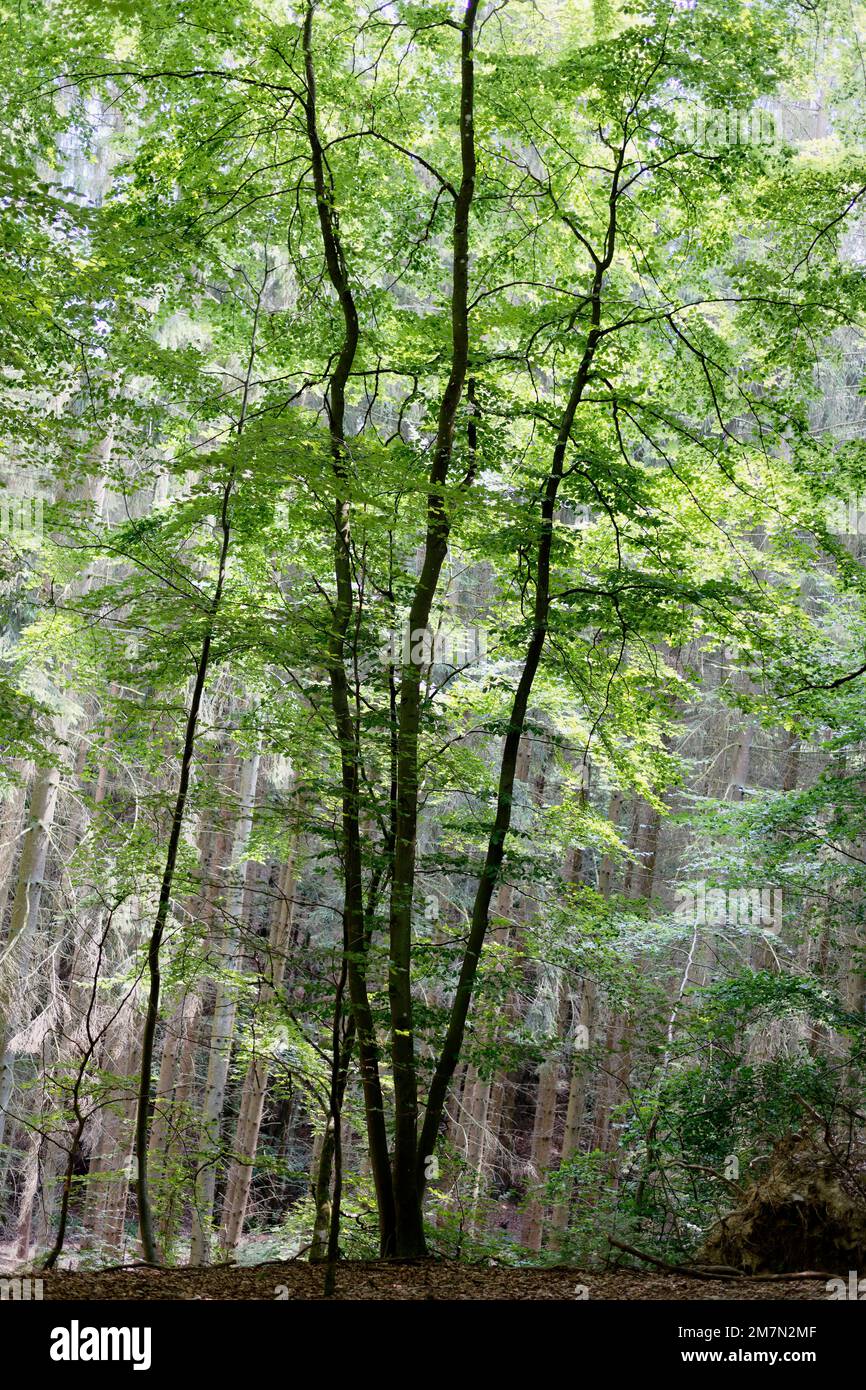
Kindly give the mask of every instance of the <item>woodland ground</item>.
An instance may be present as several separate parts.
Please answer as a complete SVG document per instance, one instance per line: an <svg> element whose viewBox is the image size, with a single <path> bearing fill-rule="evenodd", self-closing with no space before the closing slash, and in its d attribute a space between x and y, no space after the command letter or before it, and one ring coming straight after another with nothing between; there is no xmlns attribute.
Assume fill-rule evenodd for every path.
<svg viewBox="0 0 866 1390"><path fill-rule="evenodd" d="M781 1281L741 1278L722 1279L629 1270L587 1272L569 1268L519 1269L431 1260L417 1263L357 1262L343 1263L337 1268L334 1298L345 1300L538 1300L575 1301L584 1285L591 1300L662 1301L826 1300L826 1276ZM61 1272L43 1275L45 1300L108 1301L201 1300L268 1301L279 1298L317 1300L323 1297L324 1268L301 1260L246 1267L226 1266L162 1269L135 1267L119 1270Z"/></svg>

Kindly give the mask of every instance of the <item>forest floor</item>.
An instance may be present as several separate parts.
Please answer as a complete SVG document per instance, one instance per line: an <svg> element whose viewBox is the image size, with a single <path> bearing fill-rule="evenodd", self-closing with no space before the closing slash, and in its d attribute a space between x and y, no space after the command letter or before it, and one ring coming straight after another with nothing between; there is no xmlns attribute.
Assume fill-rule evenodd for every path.
<svg viewBox="0 0 866 1390"><path fill-rule="evenodd" d="M568 1268L524 1269L431 1260L417 1263L349 1262L338 1265L334 1297L341 1300L569 1300L588 1297L593 1300L662 1301L826 1300L826 1275L788 1280L752 1278L708 1278L626 1269L584 1272ZM324 1268L299 1260L248 1266L155 1269L141 1266L99 1271L74 1271L43 1274L45 1300L208 1300L259 1301L286 1300L317 1300L323 1297Z"/></svg>

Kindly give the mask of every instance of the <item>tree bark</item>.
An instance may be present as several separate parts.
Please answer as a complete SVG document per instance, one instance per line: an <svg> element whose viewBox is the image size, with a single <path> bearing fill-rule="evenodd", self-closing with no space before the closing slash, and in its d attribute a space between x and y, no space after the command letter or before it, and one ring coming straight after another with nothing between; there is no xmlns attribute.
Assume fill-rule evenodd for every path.
<svg viewBox="0 0 866 1390"><path fill-rule="evenodd" d="M244 761L240 778L238 812L233 840L229 890L226 896L225 921L216 941L217 967L215 977L216 991L207 1047L208 1063L199 1147L201 1153L194 1201L190 1264L201 1265L209 1263L222 1115L228 1078L236 1012L235 988L227 976L237 965L239 935L243 930L248 847L252 826L261 754L257 751Z"/></svg>
<svg viewBox="0 0 866 1390"><path fill-rule="evenodd" d="M156 1244L148 1181L149 1117L155 1036L158 1021L161 985L160 953L173 895L177 859L186 811L201 703L210 664L214 626L221 602L225 578L230 536L229 508L234 482L233 470L223 492L220 516L221 538L216 586L207 616L201 648L198 655L192 693L188 709L179 777L155 919L148 947L148 992L142 1043L136 1126L137 1193L140 1234L145 1261L154 1264L160 1263L160 1253Z"/></svg>
<svg viewBox="0 0 866 1390"><path fill-rule="evenodd" d="M446 1094L461 1049L481 952L488 927L490 904L504 858L506 840L511 823L514 784L520 738L525 725L530 697L547 636L551 599L551 560L554 516L574 419L584 393L601 335L602 292L605 275L614 258L619 182L626 151L625 142L618 152L612 178L607 227L603 255L592 254L595 267L590 297L590 322L584 351L561 419L550 470L544 488L535 561L535 589L532 630L512 705L501 761L495 816L475 897L469 935L441 1052L430 1086L419 1145L417 1179L422 1194L427 1161L437 1141Z"/></svg>
<svg viewBox="0 0 866 1390"><path fill-rule="evenodd" d="M418 1175L418 1100L412 1000L412 925L418 813L418 749L422 702L422 664L411 659L403 664L399 700L395 837L390 913L389 997L391 1017L391 1048L395 1102L394 1181L397 1255L413 1258L426 1253ZM461 77L460 122L461 179L455 202L452 238L453 265L451 303L452 347L450 375L440 405L427 497L427 525L422 566L410 606L409 623L410 642L418 632L426 632L447 551L450 525L444 490L453 455L455 424L469 366L469 219L475 192L476 168L474 121L474 46L479 0L467 0L461 30Z"/></svg>
<svg viewBox="0 0 866 1390"><path fill-rule="evenodd" d="M14 1057L9 1047L21 1017L21 998L26 986L39 915L48 852L61 775L59 765L53 764L36 770L31 794L27 829L23 842L8 936L0 952L0 1086L0 1147L4 1143L8 1108L14 1085Z"/></svg>
<svg viewBox="0 0 866 1390"><path fill-rule="evenodd" d="M230 1255L236 1248L243 1228L252 1180L254 1163L263 1112L269 1070L266 1058L256 1057L249 1065L243 1086L233 1150L234 1156L229 1170L223 1207L221 1243L224 1251ZM295 871L295 855L293 851L284 868L281 886L281 900L273 921L269 945L269 975L262 985L259 1002L266 1006L280 988L285 970L293 918L296 876Z"/></svg>
<svg viewBox="0 0 866 1390"><path fill-rule="evenodd" d="M379 1071L379 1054L366 980L366 938L363 895L363 863L360 824L360 754L345 665L345 647L354 609L352 562L350 547L351 510L345 448L346 386L359 344L359 320L346 265L318 127L315 67L313 56L313 21L315 6L311 0L306 9L303 36L305 75L305 114L318 215L328 276L338 297L343 318L343 336L338 358L326 391L335 491L334 571L337 593L331 616L328 656L331 699L340 750L342 787L342 839L344 887L344 941L347 954L349 995L355 1022L372 1171L376 1190L382 1255L393 1254L396 1241L393 1182L390 1169L384 1101Z"/></svg>

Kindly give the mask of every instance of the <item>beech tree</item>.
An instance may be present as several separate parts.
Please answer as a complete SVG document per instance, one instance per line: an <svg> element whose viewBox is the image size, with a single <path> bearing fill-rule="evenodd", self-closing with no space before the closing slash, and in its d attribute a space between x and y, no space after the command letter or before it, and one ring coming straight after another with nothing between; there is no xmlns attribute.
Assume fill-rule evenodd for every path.
<svg viewBox="0 0 866 1390"><path fill-rule="evenodd" d="M10 326L2 405L11 461L45 509L37 545L9 556L17 582L8 667L9 819L9 908L4 919L0 1106L33 1186L44 1136L72 1134L54 1260L63 1252L78 1163L112 1190L122 1226L134 1128L135 1210L145 1260L170 1259L181 1227L195 1264L238 1246L275 1117L303 1097L282 1144L303 1132L314 1258L339 1258L342 1208L369 1179L381 1256L421 1257L448 1214L447 1173L465 1163L472 1193L523 1186L525 1246L566 1254L582 1219L575 1203L608 1170L616 1124L635 1148L634 1219L694 1201L704 1215L719 1188L684 1196L670 1169L723 1142L668 1123L690 1107L696 1028L718 1039L723 1001L745 1018L789 1008L796 967L816 974L799 998L831 1052L864 1010L858 934L812 898L817 874L798 875L794 849L860 845L857 738L862 660L862 564L833 519L863 483L862 441L817 425L831 365L859 362L863 273L851 247L866 177L850 128L853 38L835 15L833 145L764 140L758 120L815 80L794 3L642 0L624 9L582 3L286 4L76 4L29 9L19 97L5 113L16 223L3 282ZM676 889L702 875L733 886L783 882L789 933L804 902L838 950L844 999L821 1003L816 961L793 946L785 968L756 921L744 979L727 936L676 918ZM52 1008L100 1014L81 1073L58 1023L51 1068L34 1064L42 999L30 959L55 914L55 949L97 972L90 994L72 969L50 985ZM528 1067L533 1077L523 1179L494 1157L510 1127L505 1094ZM811 740L830 756L806 791L799 750ZM135 1010L136 1048L121 1048L114 1020ZM24 1074L44 1077L40 1106L22 1106ZM69 869L50 836L56 816L70 830ZM758 771L766 732L781 785ZM102 171L89 186L69 154Z"/></svg>

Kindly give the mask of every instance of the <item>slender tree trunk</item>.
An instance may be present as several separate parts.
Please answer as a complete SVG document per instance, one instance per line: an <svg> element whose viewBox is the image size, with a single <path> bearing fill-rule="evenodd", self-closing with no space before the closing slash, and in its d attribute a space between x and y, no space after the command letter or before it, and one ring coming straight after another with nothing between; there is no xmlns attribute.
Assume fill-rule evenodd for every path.
<svg viewBox="0 0 866 1390"><path fill-rule="evenodd" d="M107 1187L102 1215L102 1236L106 1249L123 1253L126 1241L126 1218L134 1164L134 1149L136 1106L136 1092L135 1081L140 1073L141 1043L139 1031L132 1026L134 1014L130 1008L127 1044L122 1058L121 1075L128 1078L128 1088L119 1105L115 1131L115 1153L113 1171Z"/></svg>
<svg viewBox="0 0 866 1390"><path fill-rule="evenodd" d="M257 752L244 762L240 778L239 807L232 850L231 885L226 898L226 921L217 941L218 959L215 998L208 1045L208 1067L203 1110L200 1147L203 1157L199 1168L194 1205L190 1263L198 1266L209 1262L222 1115L228 1078L236 1010L236 995L227 973L236 967L239 935L243 928L247 863L246 858L252 826L260 759Z"/></svg>
<svg viewBox="0 0 866 1390"><path fill-rule="evenodd" d="M328 276L339 300L345 328L340 350L326 393L336 497L334 521L334 570L337 593L331 618L328 657L331 698L340 750L342 785L342 836L344 891L344 937L348 954L348 988L355 1022L371 1164L377 1197L382 1255L393 1254L396 1240L393 1181L390 1168L383 1093L379 1071L379 1054L366 980L366 937L363 894L363 865L360 826L360 755L345 663L345 646L354 610L352 556L350 546L351 509L345 447L346 385L358 348L359 322L335 215L333 194L318 129L316 85L312 40L315 4L310 0L306 8L303 38L306 89L304 104L316 202Z"/></svg>
<svg viewBox="0 0 866 1390"><path fill-rule="evenodd" d="M2 927L13 877L13 868L21 834L21 827L24 817L26 794L26 786L14 786L7 794L0 819L0 943L4 937ZM18 768L23 771L23 764L13 764Z"/></svg>
<svg viewBox="0 0 866 1390"><path fill-rule="evenodd" d="M412 998L412 925L418 810L418 748L422 702L422 664L411 659L403 664L398 717L395 843L390 916L389 997L391 1016L391 1045L395 1108L394 1178L397 1254L412 1258L426 1253L418 1172L418 1102ZM444 493L453 453L455 424L469 366L469 219L475 192L476 168L474 123L475 81L474 52L478 0L467 0L461 27L461 84L460 119L461 179L455 200L452 239L453 271L451 303L452 339L451 372L441 401L428 488L426 536L422 566L410 606L409 621L410 642L427 630L447 550L450 524Z"/></svg>
<svg viewBox="0 0 866 1390"><path fill-rule="evenodd" d="M555 1051L539 1068L530 1162L534 1181L540 1183L553 1166L559 1084L562 1070L559 1054ZM525 1213L523 1242L531 1251L541 1251L544 1238L544 1220L547 1207L541 1194L537 1191L531 1198ZM563 987L562 978L557 978L555 1017L557 1036L561 1035L567 1022L568 1010L568 999Z"/></svg>
<svg viewBox="0 0 866 1390"><path fill-rule="evenodd" d="M180 1169L186 1169L185 1154L196 1145L192 1120L197 1052L203 1003L200 988L185 990L165 1028L162 1056L154 1105L149 1146L160 1250L167 1251L175 1240L187 1200L186 1194L180 1190Z"/></svg>
<svg viewBox="0 0 866 1390"><path fill-rule="evenodd" d="M494 821L473 905L469 935L441 1052L430 1086L419 1143L417 1176L419 1191L423 1193L427 1160L437 1141L446 1094L461 1049L481 953L488 926L490 905L504 858L506 840L511 823L514 784L520 740L524 728L532 690L546 640L551 602L551 561L554 517L575 415L584 395L601 334L602 288L615 251L619 184L627 149L624 143L617 152L612 178L608 221L603 252L600 256L589 248L595 266L589 300L590 321L584 351L561 419L550 470L544 488L535 563L535 590L531 633L511 707L508 730L503 747Z"/></svg>
<svg viewBox="0 0 866 1390"><path fill-rule="evenodd" d="M147 961L149 985L142 1041L141 1068L136 1125L137 1192L141 1241L145 1260L150 1263L160 1263L160 1254L156 1245L148 1182L149 1118L155 1036L158 1021L161 985L160 953L173 895L177 859L186 811L201 703L210 664L214 626L222 598L230 537L229 508L234 482L233 471L223 491L220 521L221 539L216 587L207 617L204 635L197 662L193 688L187 715L179 781L173 809L169 838L154 924L148 947Z"/></svg>
<svg viewBox="0 0 866 1390"><path fill-rule="evenodd" d="M32 950L37 927L50 839L61 775L59 765L37 768L33 783L28 814L28 826L22 845L17 884L7 939L0 951L0 1085L0 1147L4 1142L8 1108L14 1086L14 1058L9 1045L22 1016L21 1005L22 992L26 990Z"/></svg>
<svg viewBox="0 0 866 1390"><path fill-rule="evenodd" d="M236 1249L243 1227L253 1175L253 1168L262 1118L269 1070L267 1060L256 1056L249 1066L244 1082L233 1149L234 1155L228 1174L222 1219L222 1247L229 1254ZM293 850L284 868L281 886L281 900L273 921L269 946L269 975L261 988L260 1003L265 1006L280 988L285 970L293 919L295 888L295 854Z"/></svg>
<svg viewBox="0 0 866 1390"><path fill-rule="evenodd" d="M465 1069L465 1082L462 1099L455 1091L455 1110L462 1114L466 1162L472 1175L472 1226L477 1232L485 1226L485 1216L478 1208L485 1179L485 1166L506 1118L506 1097L513 1098L514 1087L506 1074L500 1071L494 1078L482 1078L473 1066ZM491 927L491 941L507 949L513 946L518 948L522 929L519 919L520 911L514 887L509 884L500 884L497 889L493 916L507 919L505 924ZM515 777L523 785L529 782L532 759L532 739L524 735L519 746ZM517 990L510 990L505 1004L503 1025L506 1030L520 1017L520 1003Z"/></svg>
<svg viewBox="0 0 866 1390"><path fill-rule="evenodd" d="M590 1071L588 1060L588 1045L594 1035L596 1026L597 990L593 980L584 979L579 1015L575 1022L572 1063L561 1153L561 1164L566 1164L579 1149L586 1104ZM558 1244L568 1226L571 1204L571 1195L563 1195L555 1205L552 1217L552 1226Z"/></svg>
<svg viewBox="0 0 866 1390"><path fill-rule="evenodd" d="M551 1057L544 1062L539 1070L536 1097L536 1104L531 1147L531 1162L532 1180L538 1184L551 1166L554 1137L560 1064L558 1057ZM525 1213L523 1242L530 1250L538 1252L542 1247L544 1227L545 1202L537 1191L532 1197Z"/></svg>

